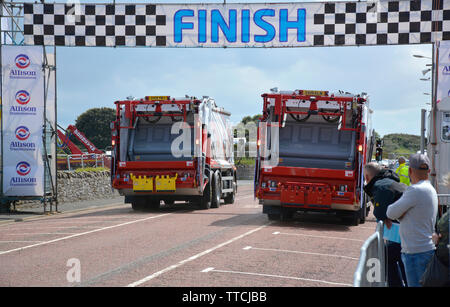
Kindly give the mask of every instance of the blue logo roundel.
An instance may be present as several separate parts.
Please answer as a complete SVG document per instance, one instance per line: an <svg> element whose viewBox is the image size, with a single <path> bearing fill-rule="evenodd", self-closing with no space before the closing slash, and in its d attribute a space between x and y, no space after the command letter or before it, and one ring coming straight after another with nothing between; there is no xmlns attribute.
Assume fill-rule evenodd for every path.
<svg viewBox="0 0 450 307"><path fill-rule="evenodd" d="M23 54L19 54L15 59L15 63L18 68L23 69L27 68L30 64L31 63L29 57L27 55Z"/></svg>
<svg viewBox="0 0 450 307"><path fill-rule="evenodd" d="M21 90L17 92L15 96L16 102L22 105L25 105L29 103L31 98L30 99L30 95L27 91L23 90Z"/></svg>
<svg viewBox="0 0 450 307"><path fill-rule="evenodd" d="M30 134L30 132L28 128L24 126L20 126L16 128L15 133L17 139L21 141L23 141L29 138Z"/></svg>
<svg viewBox="0 0 450 307"><path fill-rule="evenodd" d="M30 164L24 161L22 161L18 163L16 167L17 174L19 174L21 176L25 176L29 174L31 170L31 168Z"/></svg>

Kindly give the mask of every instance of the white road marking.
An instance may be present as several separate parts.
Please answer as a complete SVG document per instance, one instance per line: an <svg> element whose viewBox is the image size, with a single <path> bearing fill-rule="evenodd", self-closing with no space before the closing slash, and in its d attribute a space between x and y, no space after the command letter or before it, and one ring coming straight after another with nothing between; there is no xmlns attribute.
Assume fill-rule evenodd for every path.
<svg viewBox="0 0 450 307"><path fill-rule="evenodd" d="M44 241L39 243L18 248L0 252L0 255L8 254L9 253L26 249L39 246L48 244L80 236L97 232L122 226L133 224L139 222L145 221L147 220L165 216L172 214L170 213L165 213L167 214L163 214L149 217L137 220L127 222L115 225L105 227L85 232L72 235L52 240L48 241Z"/></svg>
<svg viewBox="0 0 450 307"><path fill-rule="evenodd" d="M215 269L212 267L208 267L210 268L207 268L201 271L201 272L206 273L211 271Z"/></svg>
<svg viewBox="0 0 450 307"><path fill-rule="evenodd" d="M37 227L33 228L20 228L20 230L27 230L46 229L68 229L79 228L98 229L102 227L98 226L44 226L34 225ZM2 228L2 230L6 230L15 231L18 229L16 228Z"/></svg>
<svg viewBox="0 0 450 307"><path fill-rule="evenodd" d="M352 284L341 283L337 282L333 282L322 280L298 277L286 276L279 275L265 274L259 273L245 272L233 271L221 270L217 270L213 268L209 268L202 271L209 270L206 272L210 272L227 273L234 274L251 275L256 276L269 277L287 279L306 281L312 282L323 283L338 286L352 286Z"/></svg>
<svg viewBox="0 0 450 307"><path fill-rule="evenodd" d="M302 236L319 238L334 239L345 240L361 242L364 242L365 240L356 239L339 237L322 236L314 235L303 234L289 233L275 232L272 234L277 235L283 235L298 236Z"/></svg>
<svg viewBox="0 0 450 307"><path fill-rule="evenodd" d="M26 240L28 241L0 241L0 243L21 243L28 242L26 243L35 242L45 242L43 241L30 241Z"/></svg>
<svg viewBox="0 0 450 307"><path fill-rule="evenodd" d="M302 254L311 255L322 256L333 257L349 259L354 260L359 260L359 258L352 257L340 255L331 254L327 254L310 252L296 251L290 250L276 249L264 248L260 248L248 246L242 249L244 250L248 250L252 249L254 250L269 251L280 252L289 253Z"/></svg>
<svg viewBox="0 0 450 307"><path fill-rule="evenodd" d="M1 235L53 235L70 234L78 234L76 233L59 232L55 232L51 233L4 233Z"/></svg>
<svg viewBox="0 0 450 307"><path fill-rule="evenodd" d="M130 287L134 287L138 286L155 278L165 273L175 269L189 262L199 258L205 255L210 253L215 250L234 242L242 238L260 230L273 223L271 222L251 230L247 232L215 246L211 248L197 254L181 261L164 269L154 273L144 278L132 283L127 286Z"/></svg>

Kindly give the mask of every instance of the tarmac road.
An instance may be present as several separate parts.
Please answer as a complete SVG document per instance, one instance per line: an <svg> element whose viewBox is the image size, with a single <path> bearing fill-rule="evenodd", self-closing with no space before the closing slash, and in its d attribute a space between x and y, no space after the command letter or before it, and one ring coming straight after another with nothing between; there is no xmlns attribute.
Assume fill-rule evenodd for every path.
<svg viewBox="0 0 450 307"><path fill-rule="evenodd" d="M222 205L219 209L197 210L182 203L152 211L134 212L128 204L63 214L0 225L0 286L195 286L252 287L313 286L351 286L362 244L375 230L376 223L373 217L360 226L347 226L333 216L303 214L288 222L269 222L261 207L253 197L253 186L248 184L239 187L235 205Z"/></svg>

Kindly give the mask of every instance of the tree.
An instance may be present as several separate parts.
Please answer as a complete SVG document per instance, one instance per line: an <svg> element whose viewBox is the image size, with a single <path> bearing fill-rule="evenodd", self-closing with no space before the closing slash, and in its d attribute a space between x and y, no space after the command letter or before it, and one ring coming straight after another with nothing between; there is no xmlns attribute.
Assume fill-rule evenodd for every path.
<svg viewBox="0 0 450 307"><path fill-rule="evenodd" d="M390 156L407 155L418 152L420 148L420 136L407 134L397 133L388 134L383 137L384 145L384 154L386 157Z"/></svg>
<svg viewBox="0 0 450 307"><path fill-rule="evenodd" d="M75 125L98 149L103 150L107 147L111 145L111 134L110 123L115 120L115 109L104 107L100 108L93 108L86 111L77 117Z"/></svg>
<svg viewBox="0 0 450 307"><path fill-rule="evenodd" d="M256 114L258 115L250 116L245 116L241 121L244 125L248 123L249 122L253 121L256 124L261 116L261 114Z"/></svg>

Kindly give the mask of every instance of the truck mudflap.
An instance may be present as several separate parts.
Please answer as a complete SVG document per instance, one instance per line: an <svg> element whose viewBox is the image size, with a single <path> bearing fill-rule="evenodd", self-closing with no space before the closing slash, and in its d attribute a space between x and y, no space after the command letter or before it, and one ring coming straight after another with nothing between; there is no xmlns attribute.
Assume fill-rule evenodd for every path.
<svg viewBox="0 0 450 307"><path fill-rule="evenodd" d="M280 198L282 206L293 206L303 208L326 209L331 209L332 199L332 190L329 185L325 184L321 184L297 183L289 182L281 187L281 198Z"/></svg>

